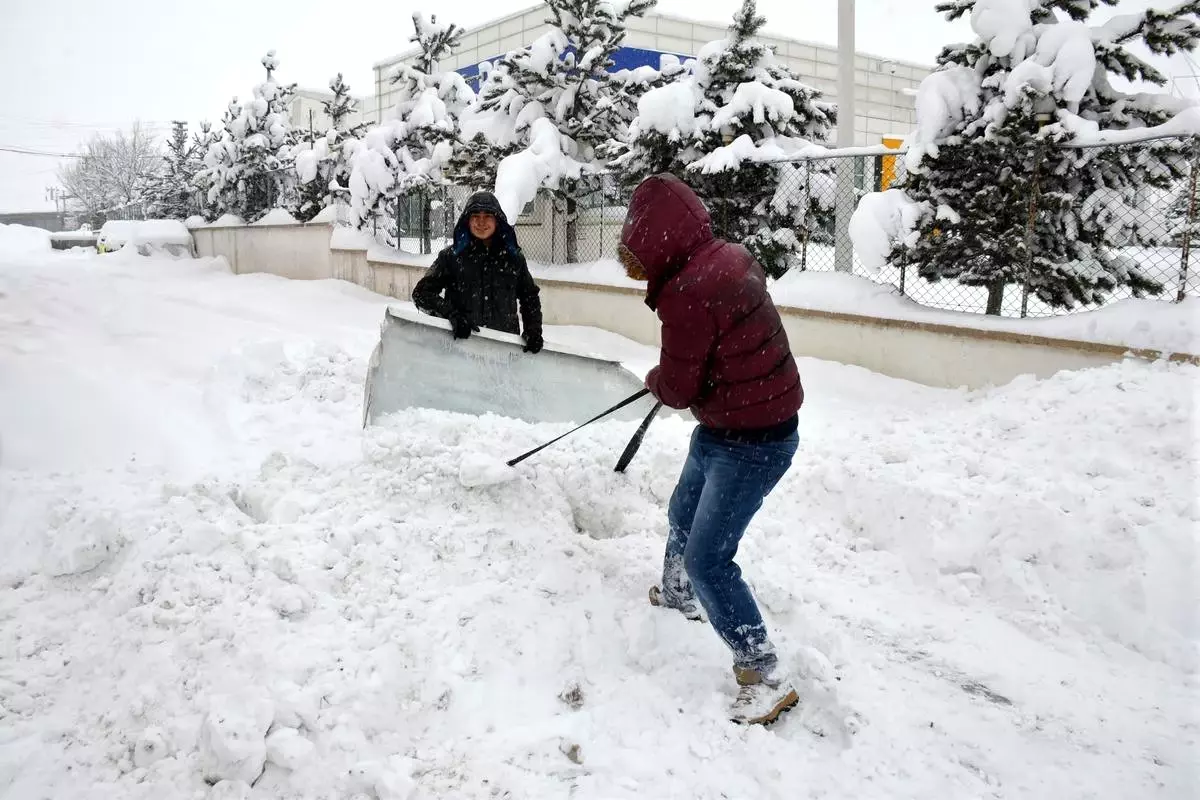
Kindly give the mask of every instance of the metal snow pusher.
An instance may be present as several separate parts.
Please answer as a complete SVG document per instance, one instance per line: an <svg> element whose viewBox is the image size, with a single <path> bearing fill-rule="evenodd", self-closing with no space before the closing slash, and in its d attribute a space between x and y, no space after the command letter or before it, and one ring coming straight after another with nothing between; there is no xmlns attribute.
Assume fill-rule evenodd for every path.
<svg viewBox="0 0 1200 800"><path fill-rule="evenodd" d="M493 414L534 422L579 422L593 415L596 409L616 404L642 388L646 365L624 364L597 354L575 351L549 341L538 355L524 353L521 337L485 329L474 333L467 339L453 339L447 320L421 314L414 309L390 305L381 326L381 338L372 355L367 373L363 425L373 425L384 415L408 408L425 408L478 415ZM630 404L613 413L609 419L626 420L642 419L648 409L642 404Z"/></svg>

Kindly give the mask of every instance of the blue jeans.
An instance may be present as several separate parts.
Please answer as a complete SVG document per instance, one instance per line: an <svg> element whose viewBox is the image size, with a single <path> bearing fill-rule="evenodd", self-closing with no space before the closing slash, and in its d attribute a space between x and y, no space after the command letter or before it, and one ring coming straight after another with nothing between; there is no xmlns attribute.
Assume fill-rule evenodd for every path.
<svg viewBox="0 0 1200 800"><path fill-rule="evenodd" d="M717 632L733 652L735 666L770 673L778 661L757 605L734 560L741 539L751 519L790 466L798 446L797 432L782 440L763 443L726 442L698 425L692 436L689 451L682 473L669 504L669 531L663 568L663 595L667 605L678 606L697 598Z"/></svg>

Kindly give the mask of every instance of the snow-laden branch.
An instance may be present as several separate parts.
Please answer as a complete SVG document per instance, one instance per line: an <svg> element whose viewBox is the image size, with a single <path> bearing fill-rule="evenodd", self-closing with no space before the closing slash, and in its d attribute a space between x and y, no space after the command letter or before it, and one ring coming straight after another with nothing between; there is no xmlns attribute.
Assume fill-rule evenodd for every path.
<svg viewBox="0 0 1200 800"><path fill-rule="evenodd" d="M527 148L503 159L497 169L495 193L507 218L514 222L524 206L535 198L539 188L555 189L563 180L578 180L586 166L564 152L562 135L552 121L543 116L531 122L529 138L530 143Z"/></svg>

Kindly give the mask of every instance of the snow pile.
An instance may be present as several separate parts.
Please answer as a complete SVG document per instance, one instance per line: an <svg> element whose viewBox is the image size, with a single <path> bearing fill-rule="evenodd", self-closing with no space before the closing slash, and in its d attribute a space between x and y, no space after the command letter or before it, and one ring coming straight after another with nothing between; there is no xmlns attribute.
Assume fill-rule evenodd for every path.
<svg viewBox="0 0 1200 800"><path fill-rule="evenodd" d="M337 202L327 206L309 221L311 223L335 223L339 222L340 210Z"/></svg>
<svg viewBox="0 0 1200 800"><path fill-rule="evenodd" d="M0 258L37 253L52 250L50 232L43 229L16 224L0 224Z"/></svg>
<svg viewBox="0 0 1200 800"><path fill-rule="evenodd" d="M361 250L367 250L375 246L375 242L370 233L350 226L336 225L331 233L330 244L330 249Z"/></svg>
<svg viewBox="0 0 1200 800"><path fill-rule="evenodd" d="M175 245L190 246L193 240L190 232L186 225L176 220L112 221L104 222L99 233L98 242L113 250L131 242L136 246L145 245Z"/></svg>
<svg viewBox="0 0 1200 800"><path fill-rule="evenodd" d="M522 463L503 484L470 485L485 469L564 432L564 427L409 410L366 432L359 429L362 377L386 299L343 284L231 275L216 262L107 261L68 258L52 281L29 260L0 269L0 292L22 312L0 314L7 378L0 385L0 429L0 548L5 554L0 609L0 707L6 729L0 783L12 797L409 797L792 797L797 789L827 797L1188 796L1196 637L1192 409L1200 368L1132 362L974 393L930 389L843 366L801 359L809 399L800 416L802 448L792 469L752 524L738 556L804 698L804 706L772 731L732 728L724 717L734 691L726 648L709 629L647 606L644 592L659 572L666 508L693 426L673 418L656 420L627 475L611 468L636 423L597 423ZM136 441L135 457L75 459L71 430L109 430L113 411L142 397L120 439ZM149 443L171 435L193 458L156 457ZM15 430L41 463L10 462L9 441ZM48 379L47 369L95 381L85 390ZM14 414L42 399L43 425ZM852 740L839 723L854 711L864 723Z"/></svg>
<svg viewBox="0 0 1200 800"><path fill-rule="evenodd" d="M1191 486L1200 461L1187 445L1194 422L1195 367L1152 367L1130 362L1106 369L1064 373L1042 382L1022 378L1003 388L974 394L963 407L943 409L937 433L918 441L901 432L874 441L874 456L849 467L845 482L875 487L856 498L846 520L851 529L865 530L873 545L901 555L913 576L968 595L980 593L1028 613L1033 625L1066 612L1065 623L1089 629L1181 669L1196 669L1200 624L1192 611L1200 601L1200 593L1193 577L1199 565L1193 536L1200 509ZM1049 441L1074 463L1052 481L1041 478L1054 462L1062 468L1062 455L1046 452ZM999 459L1018 468L997 485ZM936 452L946 453L949 442L956 442L952 459L937 466ZM1159 463L1153 472L1141 468L1148 463ZM1152 397L1155 413L1144 414ZM1097 405L1081 398L1106 399Z"/></svg>
<svg viewBox="0 0 1200 800"><path fill-rule="evenodd" d="M268 212L254 223L251 224L257 226L286 225L292 225L299 224L295 218L284 208L275 208Z"/></svg>
<svg viewBox="0 0 1200 800"><path fill-rule="evenodd" d="M231 213L225 213L207 226L210 227L232 227L243 226L247 223L240 217Z"/></svg>
<svg viewBox="0 0 1200 800"><path fill-rule="evenodd" d="M194 215L188 217L184 222L185 227L192 230L204 227L208 224L206 219L202 216L198 215Z"/></svg>

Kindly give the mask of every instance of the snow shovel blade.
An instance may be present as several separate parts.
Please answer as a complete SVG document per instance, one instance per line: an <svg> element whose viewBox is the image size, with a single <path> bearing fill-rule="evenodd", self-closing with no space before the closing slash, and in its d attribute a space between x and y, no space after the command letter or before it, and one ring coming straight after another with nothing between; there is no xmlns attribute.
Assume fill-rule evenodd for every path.
<svg viewBox="0 0 1200 800"><path fill-rule="evenodd" d="M615 472L623 473L638 451L651 422L662 406L662 402L657 402L644 419L622 453L614 469Z"/></svg>
<svg viewBox="0 0 1200 800"><path fill-rule="evenodd" d="M364 425L375 425L382 416L413 407L477 415L492 414L533 423L559 423L577 421L591 415L590 409L614 404L644 385L640 377L614 360L580 354L550 343L538 354L525 354L520 337L484 329L463 340L453 339L447 321L419 314L414 310L394 306L387 309L379 342L368 371L364 409ZM639 419L642 414L635 409L622 409L612 417L622 421Z"/></svg>

